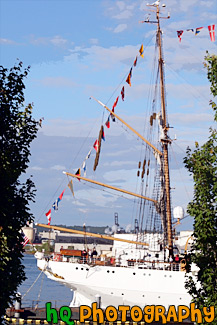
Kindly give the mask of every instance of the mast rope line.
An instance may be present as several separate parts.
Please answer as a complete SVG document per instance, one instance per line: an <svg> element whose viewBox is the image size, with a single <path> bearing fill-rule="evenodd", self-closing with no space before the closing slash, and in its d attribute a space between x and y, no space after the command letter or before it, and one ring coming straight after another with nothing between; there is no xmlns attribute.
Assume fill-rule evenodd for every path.
<svg viewBox="0 0 217 325"><path fill-rule="evenodd" d="M57 193L65 181L65 179L63 179L60 183L49 202L43 210L43 211L39 216L36 221L37 222L45 215L46 211L52 203L51 202L56 199L55 198ZM89 137L89 136L96 124L99 119L99 116L92 125L92 126L89 132L86 137L85 137L83 142L78 151L69 167L69 171L71 169L73 164L77 158L83 147ZM66 187L67 189L67 186Z"/></svg>
<svg viewBox="0 0 217 325"><path fill-rule="evenodd" d="M22 299L26 296L35 284L43 272L43 270L41 270L41 271L34 282L33 283L30 287L22 297Z"/></svg>
<svg viewBox="0 0 217 325"><path fill-rule="evenodd" d="M113 196L117 196L117 197L125 199L130 201L131 202L139 205L140 204L140 200L142 200L142 198L134 199L136 198L132 199L131 199L123 195L116 194L109 191L103 188L104 189L100 189L96 187L92 186L88 184L86 184L86 182L81 181L80 184L83 184L81 185L86 186L100 191L105 192Z"/></svg>
<svg viewBox="0 0 217 325"><path fill-rule="evenodd" d="M122 85L126 78L129 73L126 73L122 80L121 81L118 85L114 90L111 95L106 102L106 106L108 104L116 92L120 87ZM144 47L144 52L145 50L148 46L154 37L155 35L155 31L153 34L146 45ZM141 60L138 64L138 65L141 64ZM133 68L134 64L130 67Z"/></svg>
<svg viewBox="0 0 217 325"><path fill-rule="evenodd" d="M184 182L183 183L183 179L182 179L180 170L176 157L175 153L171 145L171 149L173 156L173 157L177 166L177 170L178 168L180 178L185 190L188 197L189 201L191 200L189 193L187 190L187 189Z"/></svg>
<svg viewBox="0 0 217 325"><path fill-rule="evenodd" d="M194 87L189 83L188 83L187 79L186 79L173 69L171 66L167 65L168 69L181 80L185 82L180 85L182 86L191 93L192 97L194 97L199 103L199 101L203 101L203 105L204 103L206 106L209 101L209 99L204 96L204 93L197 90L196 86ZM188 85L189 86L191 90L189 91ZM187 85L185 84L186 82L187 84ZM194 92L195 90L195 94Z"/></svg>
<svg viewBox="0 0 217 325"><path fill-rule="evenodd" d="M45 274L43 273L41 284L38 295L37 300L36 307L35 305L35 310L39 309L38 308L39 300L41 295L42 287L44 279Z"/></svg>
<svg viewBox="0 0 217 325"><path fill-rule="evenodd" d="M151 201L156 204L158 204L159 203L155 200L151 198L145 197L142 195L129 191L119 188L106 184L99 182L93 181L95 180L90 179L80 176L70 173L64 171L63 173L72 177L75 178L82 180L98 185L106 187L111 189L114 190L131 195L137 197L142 198L146 200Z"/></svg>
<svg viewBox="0 0 217 325"><path fill-rule="evenodd" d="M125 125L134 133L139 137L151 147L161 156L162 154L163 153L159 150L147 140L142 136L133 128L127 123L122 119L115 113L111 110L104 104L103 103L92 96L93 99L97 102L103 107L107 110Z"/></svg>
<svg viewBox="0 0 217 325"><path fill-rule="evenodd" d="M43 211L39 216L36 221L38 222L45 214L45 213L52 201L55 197L60 188L64 182L64 180L62 180L56 190L52 196L52 197L49 202L43 210ZM71 164L70 163L69 170L71 169L74 162L77 158L80 152L87 140L94 127L95 127L97 118L95 121L95 123L92 124L92 127L88 134L84 140L83 143L80 147L80 148ZM123 82L125 80L127 73L124 78L123 78L121 82L116 88L110 97L107 102L111 101L110 100L113 96L117 90ZM152 40L155 35L155 31L152 36L146 45L145 47L144 45L144 50L147 48L149 44ZM102 122L104 118L104 113L103 111Z"/></svg>

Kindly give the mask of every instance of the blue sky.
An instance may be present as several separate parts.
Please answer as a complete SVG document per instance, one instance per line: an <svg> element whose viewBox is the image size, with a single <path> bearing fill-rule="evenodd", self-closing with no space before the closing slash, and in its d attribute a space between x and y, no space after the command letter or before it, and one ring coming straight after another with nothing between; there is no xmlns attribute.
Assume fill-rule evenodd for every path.
<svg viewBox="0 0 217 325"><path fill-rule="evenodd" d="M94 96L111 107L124 84L126 93L124 102L119 101L116 112L142 134L150 102L150 81L152 77L155 35L155 25L138 23L146 18L149 12L144 1L89 0L53 1L24 1L0 0L0 42L1 47L0 58L1 64L9 68L13 66L18 58L27 66L31 68L26 84L26 103L34 102L34 115L36 119L44 117L43 125L38 137L32 145L32 155L28 173L32 175L37 188L36 203L31 206L36 221L47 222L44 214L50 207L54 200L67 185L67 178L62 174L62 170L75 171L82 163L98 134L101 122L105 122L107 115L98 104L88 97ZM195 139L201 144L207 139L209 126L212 125L212 113L209 106L210 92L203 61L207 49L211 53L216 53L216 42L211 42L207 27L217 21L217 5L215 0L181 0L165 0L166 8L161 12L165 17L169 11L172 18L162 21L167 99L167 109L170 124L173 128L170 133L171 138L177 137L171 152L171 170L173 206L181 205L185 208L192 196L192 182L183 165L182 160L187 146L193 146ZM131 223L136 216L136 209L131 201L86 186L75 181L75 201L67 188L58 212L52 214L52 223L77 224L112 225L114 211L119 213L120 222L124 225ZM140 142L117 123L113 123L110 129L106 131L106 141L103 145L99 166L96 172L92 172L93 156L88 163L88 177L134 191L138 189L136 182L137 165L140 155ZM144 59L139 58L137 67L133 69L132 88L124 82L142 43L144 44ZM187 28L205 27L198 36L185 31ZM178 40L176 30L184 29L181 44Z"/></svg>

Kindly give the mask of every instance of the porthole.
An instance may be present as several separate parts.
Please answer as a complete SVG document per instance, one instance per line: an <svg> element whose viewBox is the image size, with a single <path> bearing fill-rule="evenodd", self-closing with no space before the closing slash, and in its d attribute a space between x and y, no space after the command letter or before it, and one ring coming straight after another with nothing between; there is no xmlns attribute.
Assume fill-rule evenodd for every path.
<svg viewBox="0 0 217 325"><path fill-rule="evenodd" d="M78 270L78 267L76 267L76 270Z"/></svg>
<svg viewBox="0 0 217 325"><path fill-rule="evenodd" d="M148 275L151 276L151 274Z"/></svg>
<svg viewBox="0 0 217 325"><path fill-rule="evenodd" d="M83 268L80 269L83 270Z"/></svg>
<svg viewBox="0 0 217 325"><path fill-rule="evenodd" d="M123 296L124 294L125 293L120 294Z"/></svg>
<svg viewBox="0 0 217 325"><path fill-rule="evenodd" d="M167 277L167 275L164 275L164 277Z"/></svg>
<svg viewBox="0 0 217 325"><path fill-rule="evenodd" d="M112 271L112 273L115 273L115 271Z"/></svg>
<svg viewBox="0 0 217 325"><path fill-rule="evenodd" d="M136 275L135 271L133 274L134 275Z"/></svg>
<svg viewBox="0 0 217 325"><path fill-rule="evenodd" d="M107 274L108 273L111 271L107 270Z"/></svg>

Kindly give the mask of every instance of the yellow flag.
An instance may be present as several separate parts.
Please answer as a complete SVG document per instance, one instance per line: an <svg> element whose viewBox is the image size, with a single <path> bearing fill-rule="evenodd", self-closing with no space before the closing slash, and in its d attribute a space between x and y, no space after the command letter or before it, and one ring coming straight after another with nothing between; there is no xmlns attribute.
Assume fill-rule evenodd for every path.
<svg viewBox="0 0 217 325"><path fill-rule="evenodd" d="M127 76L126 82L131 86L131 76L129 72L128 78Z"/></svg>
<svg viewBox="0 0 217 325"><path fill-rule="evenodd" d="M72 179L68 184L68 186L70 189L74 197L73 184Z"/></svg>
<svg viewBox="0 0 217 325"><path fill-rule="evenodd" d="M142 44L139 51L140 52L140 56L143 58L144 58L144 54L142 53L144 53L143 44Z"/></svg>

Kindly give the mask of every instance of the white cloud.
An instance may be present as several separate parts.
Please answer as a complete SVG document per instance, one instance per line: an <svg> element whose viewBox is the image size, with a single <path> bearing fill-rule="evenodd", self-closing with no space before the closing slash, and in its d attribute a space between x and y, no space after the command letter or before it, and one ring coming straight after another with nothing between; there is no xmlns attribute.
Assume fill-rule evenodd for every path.
<svg viewBox="0 0 217 325"><path fill-rule="evenodd" d="M54 170L63 170L63 171L67 168L65 166L59 165L54 165L56 166L52 166L51 169Z"/></svg>
<svg viewBox="0 0 217 325"><path fill-rule="evenodd" d="M141 43L137 45L133 45L117 46L112 46L108 48L95 45L88 48L76 47L72 50L68 51L72 53L64 57L64 60L68 62L74 61L76 57L78 58L82 55L89 55L88 59L91 63L91 66L96 70L106 69L110 69L114 64L118 64L121 62L127 62L128 67L130 60L134 60L137 53L138 53Z"/></svg>
<svg viewBox="0 0 217 325"><path fill-rule="evenodd" d="M88 209L84 209L80 208L78 210L82 213L86 214L88 211Z"/></svg>
<svg viewBox="0 0 217 325"><path fill-rule="evenodd" d="M99 43L98 39L94 38L92 38L89 40L90 44L94 44L95 45Z"/></svg>
<svg viewBox="0 0 217 325"><path fill-rule="evenodd" d="M123 161L117 160L119 161L113 161L109 163L108 162L103 164L103 166L106 166L104 167L108 166L121 167L127 165L125 166L129 166L131 165L135 167L135 161ZM130 151L126 151L127 154ZM119 152L118 154L120 154Z"/></svg>
<svg viewBox="0 0 217 325"><path fill-rule="evenodd" d="M51 43L56 46L58 47L62 47L66 45L68 41L57 35L58 36L54 36L51 40L50 38L50 43Z"/></svg>
<svg viewBox="0 0 217 325"><path fill-rule="evenodd" d="M114 16L113 17L113 18L120 19L128 19L132 16L132 12L129 10L125 10L123 11L118 14Z"/></svg>
<svg viewBox="0 0 217 325"><path fill-rule="evenodd" d="M191 113L185 114L177 113L173 113L171 114L170 115L170 119L171 123L174 123L184 125L182 126L192 125L194 128L198 126L201 126L202 123L207 123L209 122L211 124L213 120L213 118L212 114L205 113L195 114Z"/></svg>
<svg viewBox="0 0 217 325"><path fill-rule="evenodd" d="M118 33L123 32L126 28L127 30L127 24L120 24L114 29L114 33Z"/></svg>
<svg viewBox="0 0 217 325"><path fill-rule="evenodd" d="M29 167L30 170L40 171L44 168L42 168L38 166L32 166L34 167Z"/></svg>
<svg viewBox="0 0 217 325"><path fill-rule="evenodd" d="M72 79L60 76L58 77L46 77L40 80L37 80L33 81L37 84L40 84L46 87L56 87L54 88L65 87L63 88L67 87L72 88L76 86L76 84Z"/></svg>
<svg viewBox="0 0 217 325"><path fill-rule="evenodd" d="M7 45L13 45L18 44L14 41L9 39L1 38L0 39L0 44Z"/></svg>
<svg viewBox="0 0 217 325"><path fill-rule="evenodd" d="M204 7L211 8L213 7L213 2L211 1L205 0L207 1L200 1L200 5Z"/></svg>
<svg viewBox="0 0 217 325"><path fill-rule="evenodd" d="M95 189L92 189L88 190L79 190L75 193L77 200L83 200L83 202L89 202L95 206L101 207L105 207L109 206L117 200L117 197L113 195L106 192L101 192L103 191Z"/></svg>
<svg viewBox="0 0 217 325"><path fill-rule="evenodd" d="M180 11L185 12L189 12L189 11L194 9L191 7L195 7L195 6L198 2L198 0L192 0L190 1L180 1L179 3L179 7Z"/></svg>
<svg viewBox="0 0 217 325"><path fill-rule="evenodd" d="M37 39L34 35L30 35L30 43L37 46L44 45L44 46L51 45L58 47L64 47L68 44L68 40L65 39L58 35L49 38L47 37L37 37ZM73 44L71 41L70 44Z"/></svg>
<svg viewBox="0 0 217 325"><path fill-rule="evenodd" d="M117 1L116 4L120 10L124 10L126 5L125 6L125 2L123 1Z"/></svg>

